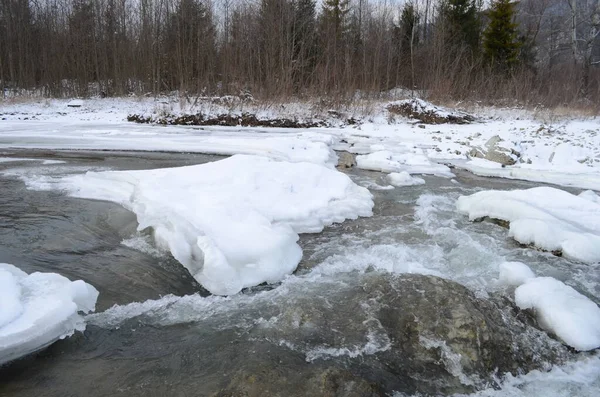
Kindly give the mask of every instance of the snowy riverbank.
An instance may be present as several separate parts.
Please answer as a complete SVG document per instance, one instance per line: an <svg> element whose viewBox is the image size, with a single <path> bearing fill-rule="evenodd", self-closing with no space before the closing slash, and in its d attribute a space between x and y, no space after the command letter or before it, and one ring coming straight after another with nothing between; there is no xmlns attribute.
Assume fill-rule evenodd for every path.
<svg viewBox="0 0 600 397"><path fill-rule="evenodd" d="M498 109L482 109L481 113L486 115L469 124L427 124L389 112L385 102L373 105L374 109L361 117L359 109L350 110L342 117L336 112L318 111L305 104L291 104L280 106L249 104L226 105L211 103L193 106L174 101L145 98L126 99L95 99L82 101L81 107L69 107L69 101L59 100L0 104L0 148L21 148L198 152L214 154L256 154L287 161L307 161L315 163L333 165L336 161L332 150L347 151L359 156L358 167L389 172L425 173L451 176L450 170L441 164L464 168L478 175L528 180L596 190L600 190L600 122L597 118L581 119L559 119L549 123L536 120L533 113ZM161 126L129 123L125 121L129 114L193 113L197 111L208 114L252 112L259 117L294 117L301 120L326 119L338 127L302 129L243 127L211 127ZM339 120L350 117L360 120L356 124L346 125Z"/></svg>

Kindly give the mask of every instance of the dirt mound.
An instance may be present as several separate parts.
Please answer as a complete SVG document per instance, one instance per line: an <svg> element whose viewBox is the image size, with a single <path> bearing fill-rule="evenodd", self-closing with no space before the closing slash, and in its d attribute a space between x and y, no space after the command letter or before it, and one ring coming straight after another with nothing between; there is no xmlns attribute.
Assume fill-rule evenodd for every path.
<svg viewBox="0 0 600 397"><path fill-rule="evenodd" d="M442 124L446 123L461 124L467 124L475 121L475 117L465 113L442 108L420 99L408 99L390 103L386 108L390 113L410 118L416 119L426 124Z"/></svg>

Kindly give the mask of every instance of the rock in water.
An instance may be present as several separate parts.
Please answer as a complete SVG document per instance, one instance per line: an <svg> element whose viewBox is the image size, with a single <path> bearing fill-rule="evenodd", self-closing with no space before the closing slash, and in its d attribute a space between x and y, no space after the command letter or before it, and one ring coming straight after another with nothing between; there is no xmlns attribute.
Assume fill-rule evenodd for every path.
<svg viewBox="0 0 600 397"><path fill-rule="evenodd" d="M527 326L501 310L493 302L476 298L468 289L454 282L431 276L411 275L392 276L375 273L364 275L362 284L335 291L325 297L299 300L293 305L283 305L275 323L251 331L250 340L272 342L267 355L263 347L251 346L249 350L263 356L259 363L250 367L246 364L236 365L230 383L217 395L276 396L286 382L294 386L286 389L286 396L322 395L341 396L386 396L395 391L410 394L436 395L471 392L489 385L495 375L540 368L545 360L554 361L566 349L539 331ZM533 333L535 341L524 335Z"/></svg>
<svg viewBox="0 0 600 397"><path fill-rule="evenodd" d="M355 166L356 166L356 156L353 154L348 152L342 151L338 152L337 151L338 158L338 162L337 167L340 168L351 168Z"/></svg>

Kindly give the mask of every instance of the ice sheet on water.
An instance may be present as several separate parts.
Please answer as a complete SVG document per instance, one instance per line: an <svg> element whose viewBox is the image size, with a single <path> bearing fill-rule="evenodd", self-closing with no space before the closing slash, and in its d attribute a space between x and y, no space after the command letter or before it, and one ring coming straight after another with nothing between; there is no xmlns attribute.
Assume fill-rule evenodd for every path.
<svg viewBox="0 0 600 397"><path fill-rule="evenodd" d="M98 291L92 286L80 280L71 281L64 277L55 273L35 273L27 274L13 265L0 263L0 365L40 349L59 339L72 335L74 331L81 331L85 330L85 324L78 312L89 312L94 310L98 295Z"/></svg>
<svg viewBox="0 0 600 397"><path fill-rule="evenodd" d="M386 150L375 151L369 154L356 156L357 167L362 169L385 172L394 172L399 173L404 171L410 174L429 174L446 177L453 177L454 175L447 166L435 163L430 160L422 149L416 148L407 147L396 147L394 151Z"/></svg>
<svg viewBox="0 0 600 397"><path fill-rule="evenodd" d="M301 259L302 251L297 242L299 233L312 233L321 231L324 226L361 216L370 216L374 201L368 190L355 184L344 174L317 164L279 162L264 157L239 155L218 162L186 167L141 171L94 172L62 178L55 187L67 189L73 196L117 202L137 214L140 230L151 227L158 245L169 250L205 288L215 294L225 295L237 293L243 288L266 282L276 282L294 270Z"/></svg>
<svg viewBox="0 0 600 397"><path fill-rule="evenodd" d="M474 220L486 217L510 222L510 228L509 235L522 244L531 244L548 251L561 251L564 256L587 263L600 262L600 204L555 188L545 187L539 187L525 190L501 191L482 191L469 196L461 196L457 202L458 211L468 215L470 220Z"/></svg>

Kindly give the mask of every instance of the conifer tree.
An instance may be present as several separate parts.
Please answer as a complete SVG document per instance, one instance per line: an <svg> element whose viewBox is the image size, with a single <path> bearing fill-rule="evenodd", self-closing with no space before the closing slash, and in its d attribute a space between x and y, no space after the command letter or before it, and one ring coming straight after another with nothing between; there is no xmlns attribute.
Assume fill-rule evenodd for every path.
<svg viewBox="0 0 600 397"><path fill-rule="evenodd" d="M479 48L480 38L481 22L479 16L480 1L476 0L444 0L441 4L441 10L442 19L446 26L448 37L447 36L448 45L453 46L458 46L467 45L474 53Z"/></svg>
<svg viewBox="0 0 600 397"><path fill-rule="evenodd" d="M495 0L489 13L490 22L483 34L483 44L485 57L493 66L502 70L509 70L517 64L519 60L519 50L521 43L518 38L517 25L513 22L515 13L514 4L511 0Z"/></svg>

